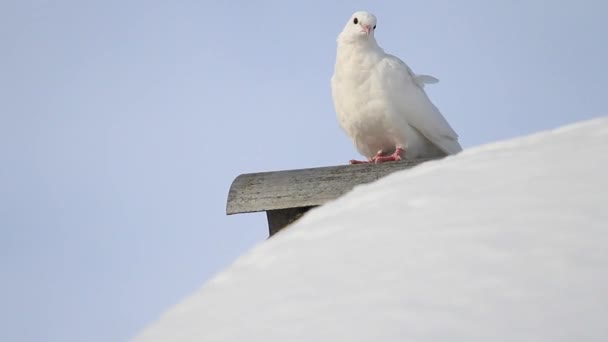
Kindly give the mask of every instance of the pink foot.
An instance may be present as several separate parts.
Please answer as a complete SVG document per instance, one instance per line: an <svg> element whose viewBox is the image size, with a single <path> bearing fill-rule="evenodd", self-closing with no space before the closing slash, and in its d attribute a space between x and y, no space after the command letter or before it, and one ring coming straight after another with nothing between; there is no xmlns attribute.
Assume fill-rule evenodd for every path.
<svg viewBox="0 0 608 342"><path fill-rule="evenodd" d="M391 161L397 161L402 160L401 155L402 154L404 150L400 147L396 147L395 151L392 155L388 156L376 155L373 159L372 157L373 162L378 163L386 162Z"/></svg>
<svg viewBox="0 0 608 342"><path fill-rule="evenodd" d="M349 163L352 164L360 164L373 163L377 162L375 160L378 158L383 156L383 151L381 150L377 152L377 154L373 157L368 159L368 161L350 160Z"/></svg>

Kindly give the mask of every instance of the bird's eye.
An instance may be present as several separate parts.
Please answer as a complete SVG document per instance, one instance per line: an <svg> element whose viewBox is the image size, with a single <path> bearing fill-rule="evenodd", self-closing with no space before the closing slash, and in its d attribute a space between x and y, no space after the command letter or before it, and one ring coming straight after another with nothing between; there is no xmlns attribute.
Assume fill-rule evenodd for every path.
<svg viewBox="0 0 608 342"><path fill-rule="evenodd" d="M376 25L374 25L373 27L374 31L376 29Z"/></svg>
<svg viewBox="0 0 608 342"><path fill-rule="evenodd" d="M353 21L353 22L355 25L358 24L358 18L355 17Z"/></svg>

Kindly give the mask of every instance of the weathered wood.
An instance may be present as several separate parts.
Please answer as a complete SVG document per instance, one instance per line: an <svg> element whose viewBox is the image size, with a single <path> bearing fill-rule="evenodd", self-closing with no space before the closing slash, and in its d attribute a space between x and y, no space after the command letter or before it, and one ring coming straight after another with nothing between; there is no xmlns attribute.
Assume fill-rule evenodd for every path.
<svg viewBox="0 0 608 342"><path fill-rule="evenodd" d="M375 164L368 164L348 165L259 173L245 174L238 176L233 182L229 192L226 210L228 216L232 214L318 206L335 199L349 191L357 185L371 182L396 171L410 168L430 159L417 159Z"/></svg>
<svg viewBox="0 0 608 342"><path fill-rule="evenodd" d="M298 219L309 210L313 207L300 207L298 208L290 208L284 209L270 210L266 212L268 221L269 232L269 236L273 236L277 232Z"/></svg>

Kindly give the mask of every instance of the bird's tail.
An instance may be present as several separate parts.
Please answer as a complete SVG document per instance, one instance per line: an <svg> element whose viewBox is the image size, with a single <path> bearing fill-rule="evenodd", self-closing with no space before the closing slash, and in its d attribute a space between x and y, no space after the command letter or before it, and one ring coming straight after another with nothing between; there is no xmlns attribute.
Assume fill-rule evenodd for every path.
<svg viewBox="0 0 608 342"><path fill-rule="evenodd" d="M462 151L463 149L458 140L451 137L444 137L437 143L436 144L439 148L447 154L450 155L458 153Z"/></svg>

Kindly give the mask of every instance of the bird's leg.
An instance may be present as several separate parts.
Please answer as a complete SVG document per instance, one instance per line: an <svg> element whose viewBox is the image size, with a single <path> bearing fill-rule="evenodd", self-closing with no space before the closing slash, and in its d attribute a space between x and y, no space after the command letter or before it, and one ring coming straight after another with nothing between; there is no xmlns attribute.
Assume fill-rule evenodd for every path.
<svg viewBox="0 0 608 342"><path fill-rule="evenodd" d="M395 151L392 155L388 156L384 156L380 155L373 158L375 163L378 163L390 161L398 161L402 159L401 155L404 151L403 147L397 146L396 147Z"/></svg>
<svg viewBox="0 0 608 342"><path fill-rule="evenodd" d="M368 161L350 160L350 164L359 164L372 163L376 163L376 159L382 156L383 156L384 152L381 150L379 150L375 156L371 158L368 158Z"/></svg>

